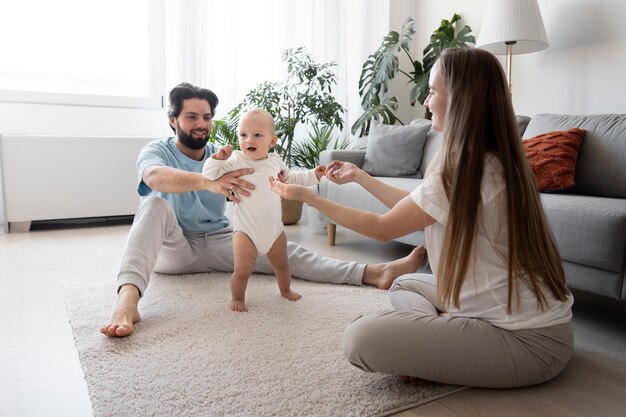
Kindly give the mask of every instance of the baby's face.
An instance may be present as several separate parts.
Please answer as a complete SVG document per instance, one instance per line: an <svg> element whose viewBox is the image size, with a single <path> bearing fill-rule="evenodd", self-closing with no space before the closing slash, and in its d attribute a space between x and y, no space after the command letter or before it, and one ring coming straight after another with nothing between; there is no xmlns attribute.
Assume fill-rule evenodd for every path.
<svg viewBox="0 0 626 417"><path fill-rule="evenodd" d="M251 114L247 114L241 119L238 132L239 138L239 143L241 150L247 158L254 160L266 159L269 151L276 143L277 139L271 122L265 115L257 113Z"/></svg>

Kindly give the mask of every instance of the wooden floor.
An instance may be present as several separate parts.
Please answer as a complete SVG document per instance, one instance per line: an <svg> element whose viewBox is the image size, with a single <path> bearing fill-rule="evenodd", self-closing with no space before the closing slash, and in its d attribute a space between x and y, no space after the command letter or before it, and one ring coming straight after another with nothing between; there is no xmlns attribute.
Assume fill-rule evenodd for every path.
<svg viewBox="0 0 626 417"><path fill-rule="evenodd" d="M0 396L0 417L29 416L88 417L92 415L90 402L67 319L61 281L64 276L97 272L109 272L112 280L120 261L129 226L112 221L107 224L68 224L35 230L29 233L0 235ZM574 320L576 335L576 352L568 369L554 380L541 386L512 390L493 390L471 389L398 414L403 417L430 416L446 417L469 416L525 416L589 416L626 417L626 304L581 293L575 293ZM304 222L287 228L289 238L326 255L372 263L394 259L408 253L413 248L397 243L381 245L338 227L337 246L328 248L325 236L312 233L311 228Z"/></svg>

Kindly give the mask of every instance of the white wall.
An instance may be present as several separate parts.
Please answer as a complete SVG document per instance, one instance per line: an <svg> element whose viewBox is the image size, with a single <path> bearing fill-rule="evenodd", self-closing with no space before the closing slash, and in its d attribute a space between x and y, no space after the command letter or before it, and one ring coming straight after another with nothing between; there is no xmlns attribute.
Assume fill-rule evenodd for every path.
<svg viewBox="0 0 626 417"><path fill-rule="evenodd" d="M626 33L623 28L626 17L626 3L622 0L539 0L550 45L549 48L541 52L513 57L513 98L517 113L530 115L543 112L577 114L612 113L626 113Z"/></svg>
<svg viewBox="0 0 626 417"><path fill-rule="evenodd" d="M160 136L164 133L171 132L166 115L167 109L148 109L58 105L0 102L0 134L64 134L87 135L126 136Z"/></svg>
<svg viewBox="0 0 626 417"><path fill-rule="evenodd" d="M626 18L626 3L622 0L538 0L550 44L549 48L540 52L513 56L513 101L516 113L531 116L541 112L573 114L626 113L626 53L626 34L623 23ZM430 35L443 18L450 19L455 12L461 14L463 19L460 23L469 25L477 38L489 0L417 0L415 19L417 28L415 39L420 60L423 47L428 43ZM405 10L404 0L391 0L392 15Z"/></svg>

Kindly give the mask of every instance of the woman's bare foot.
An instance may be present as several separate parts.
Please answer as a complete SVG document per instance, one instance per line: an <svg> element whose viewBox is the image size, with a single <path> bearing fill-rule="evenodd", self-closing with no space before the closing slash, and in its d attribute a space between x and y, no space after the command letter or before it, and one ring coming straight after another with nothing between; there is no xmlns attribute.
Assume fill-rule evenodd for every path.
<svg viewBox="0 0 626 417"><path fill-rule="evenodd" d="M230 303L230 308L232 311L241 312L247 312L248 310L245 304L244 300L237 300L233 299Z"/></svg>
<svg viewBox="0 0 626 417"><path fill-rule="evenodd" d="M405 257L392 262L370 265L366 266L363 278L363 283L371 285L381 289L389 289L396 278L402 275L415 272L423 262L425 255L425 248L420 245L414 249L410 254Z"/></svg>
<svg viewBox="0 0 626 417"><path fill-rule="evenodd" d="M296 301L301 298L301 295L289 289L285 293L281 292L281 295L291 301Z"/></svg>
<svg viewBox="0 0 626 417"><path fill-rule="evenodd" d="M122 285L119 291L117 300L112 317L109 323L100 328L100 332L109 337L126 337L133 333L133 325L139 322L141 318L138 311L139 291L133 284Z"/></svg>

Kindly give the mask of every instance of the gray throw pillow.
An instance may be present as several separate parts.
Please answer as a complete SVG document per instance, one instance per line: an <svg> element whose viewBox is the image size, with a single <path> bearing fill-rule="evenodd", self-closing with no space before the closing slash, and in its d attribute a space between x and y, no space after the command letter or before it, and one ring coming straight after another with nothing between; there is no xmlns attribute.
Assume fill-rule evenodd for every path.
<svg viewBox="0 0 626 417"><path fill-rule="evenodd" d="M526 129L531 119L530 117L522 115L516 115L516 120L518 124L520 135L521 136L523 136Z"/></svg>
<svg viewBox="0 0 626 417"><path fill-rule="evenodd" d="M371 175L380 176L409 176L422 178L422 174L419 170L423 150L427 135L430 129L430 123L422 123L407 125L386 125L376 121L372 121L369 132L363 170Z"/></svg>

